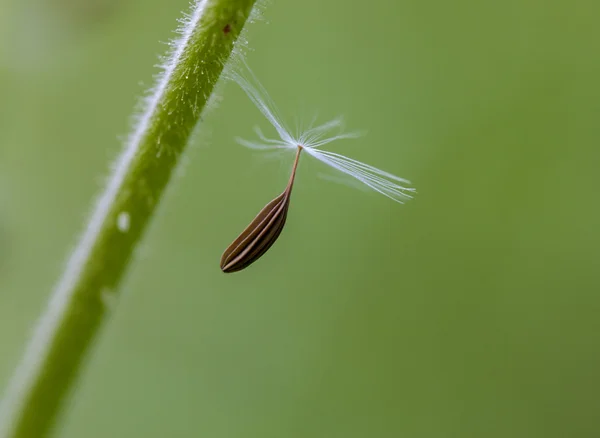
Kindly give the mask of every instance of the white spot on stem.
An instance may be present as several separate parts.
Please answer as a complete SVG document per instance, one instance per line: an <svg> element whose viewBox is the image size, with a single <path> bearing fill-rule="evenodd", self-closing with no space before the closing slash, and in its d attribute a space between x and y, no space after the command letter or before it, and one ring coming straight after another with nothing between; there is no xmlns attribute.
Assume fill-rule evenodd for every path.
<svg viewBox="0 0 600 438"><path fill-rule="evenodd" d="M129 231L130 225L130 215L126 212L122 212L118 215L117 220L117 227L121 232L125 233Z"/></svg>

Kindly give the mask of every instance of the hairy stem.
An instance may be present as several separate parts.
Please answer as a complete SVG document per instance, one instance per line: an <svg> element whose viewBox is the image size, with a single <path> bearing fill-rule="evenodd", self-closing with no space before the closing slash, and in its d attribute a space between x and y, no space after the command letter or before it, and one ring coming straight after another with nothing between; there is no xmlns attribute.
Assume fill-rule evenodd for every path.
<svg viewBox="0 0 600 438"><path fill-rule="evenodd" d="M181 37L173 43L171 54L165 64L163 73L145 103L145 107L104 191L98 201L83 235L69 260L64 273L52 295L0 405L0 438L35 438L49 435L82 369L83 363L100 327L107 317L107 304L117 297L119 284L167 185L194 128L208 100L256 0L198 0L181 29Z"/></svg>

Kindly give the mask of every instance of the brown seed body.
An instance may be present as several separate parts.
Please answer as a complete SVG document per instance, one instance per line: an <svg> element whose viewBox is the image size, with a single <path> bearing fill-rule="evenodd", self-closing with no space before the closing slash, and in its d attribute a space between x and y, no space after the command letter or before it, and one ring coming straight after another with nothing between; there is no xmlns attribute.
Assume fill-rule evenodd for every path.
<svg viewBox="0 0 600 438"><path fill-rule="evenodd" d="M285 224L287 216L293 184L302 147L299 145L289 182L284 192L267 204L258 214L255 218L224 252L221 259L220 267L223 272L228 273L239 271L247 267L258 259L272 246L279 236Z"/></svg>

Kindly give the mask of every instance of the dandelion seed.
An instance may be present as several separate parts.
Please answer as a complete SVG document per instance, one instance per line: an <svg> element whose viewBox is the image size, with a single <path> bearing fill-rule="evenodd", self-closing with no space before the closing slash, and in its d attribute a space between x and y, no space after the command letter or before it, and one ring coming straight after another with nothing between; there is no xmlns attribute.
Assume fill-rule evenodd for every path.
<svg viewBox="0 0 600 438"><path fill-rule="evenodd" d="M257 260L272 246L279 236L285 224L293 185L302 147L298 146L291 176L284 192L265 206L251 223L225 251L221 259L221 268L223 272L228 273L235 272L243 269Z"/></svg>
<svg viewBox="0 0 600 438"><path fill-rule="evenodd" d="M280 234L285 224L293 184L300 154L303 151L314 158L343 173L350 176L371 189L399 203L403 203L412 198L415 189L411 187L409 181L369 165L337 153L322 150L321 147L336 140L357 138L362 134L358 132L343 132L343 121L339 117L314 127L315 118L303 132L292 134L283 121L272 99L244 60L240 58L239 69L231 69L226 75L241 87L251 100L277 131L279 138L269 138L257 127L255 131L258 137L258 142L237 138L237 142L246 147L261 150L293 149L297 151L290 180L284 192L265 206L252 222L227 249L221 258L221 269L225 272L234 272L243 269L260 258L273 244Z"/></svg>

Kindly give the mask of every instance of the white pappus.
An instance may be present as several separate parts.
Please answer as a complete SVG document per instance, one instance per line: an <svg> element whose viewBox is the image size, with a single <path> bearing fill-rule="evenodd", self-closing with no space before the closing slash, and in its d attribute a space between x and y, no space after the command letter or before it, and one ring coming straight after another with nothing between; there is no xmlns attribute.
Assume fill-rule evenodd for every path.
<svg viewBox="0 0 600 438"><path fill-rule="evenodd" d="M245 139L237 138L237 142L246 147L263 150L286 149L296 150L299 148L320 161L354 178L374 190L399 203L403 203L407 200L412 198L416 190L410 186L410 181L338 153L322 150L321 147L336 140L343 139L357 138L362 134L355 132L342 132L342 118L334 119L314 127L314 119L306 130L295 135L289 130L280 115L275 104L265 89L245 61L241 59L226 73L227 77L238 84L277 131L279 139L269 138L265 136L259 128L255 126L255 131L258 136L258 141L250 141Z"/></svg>

